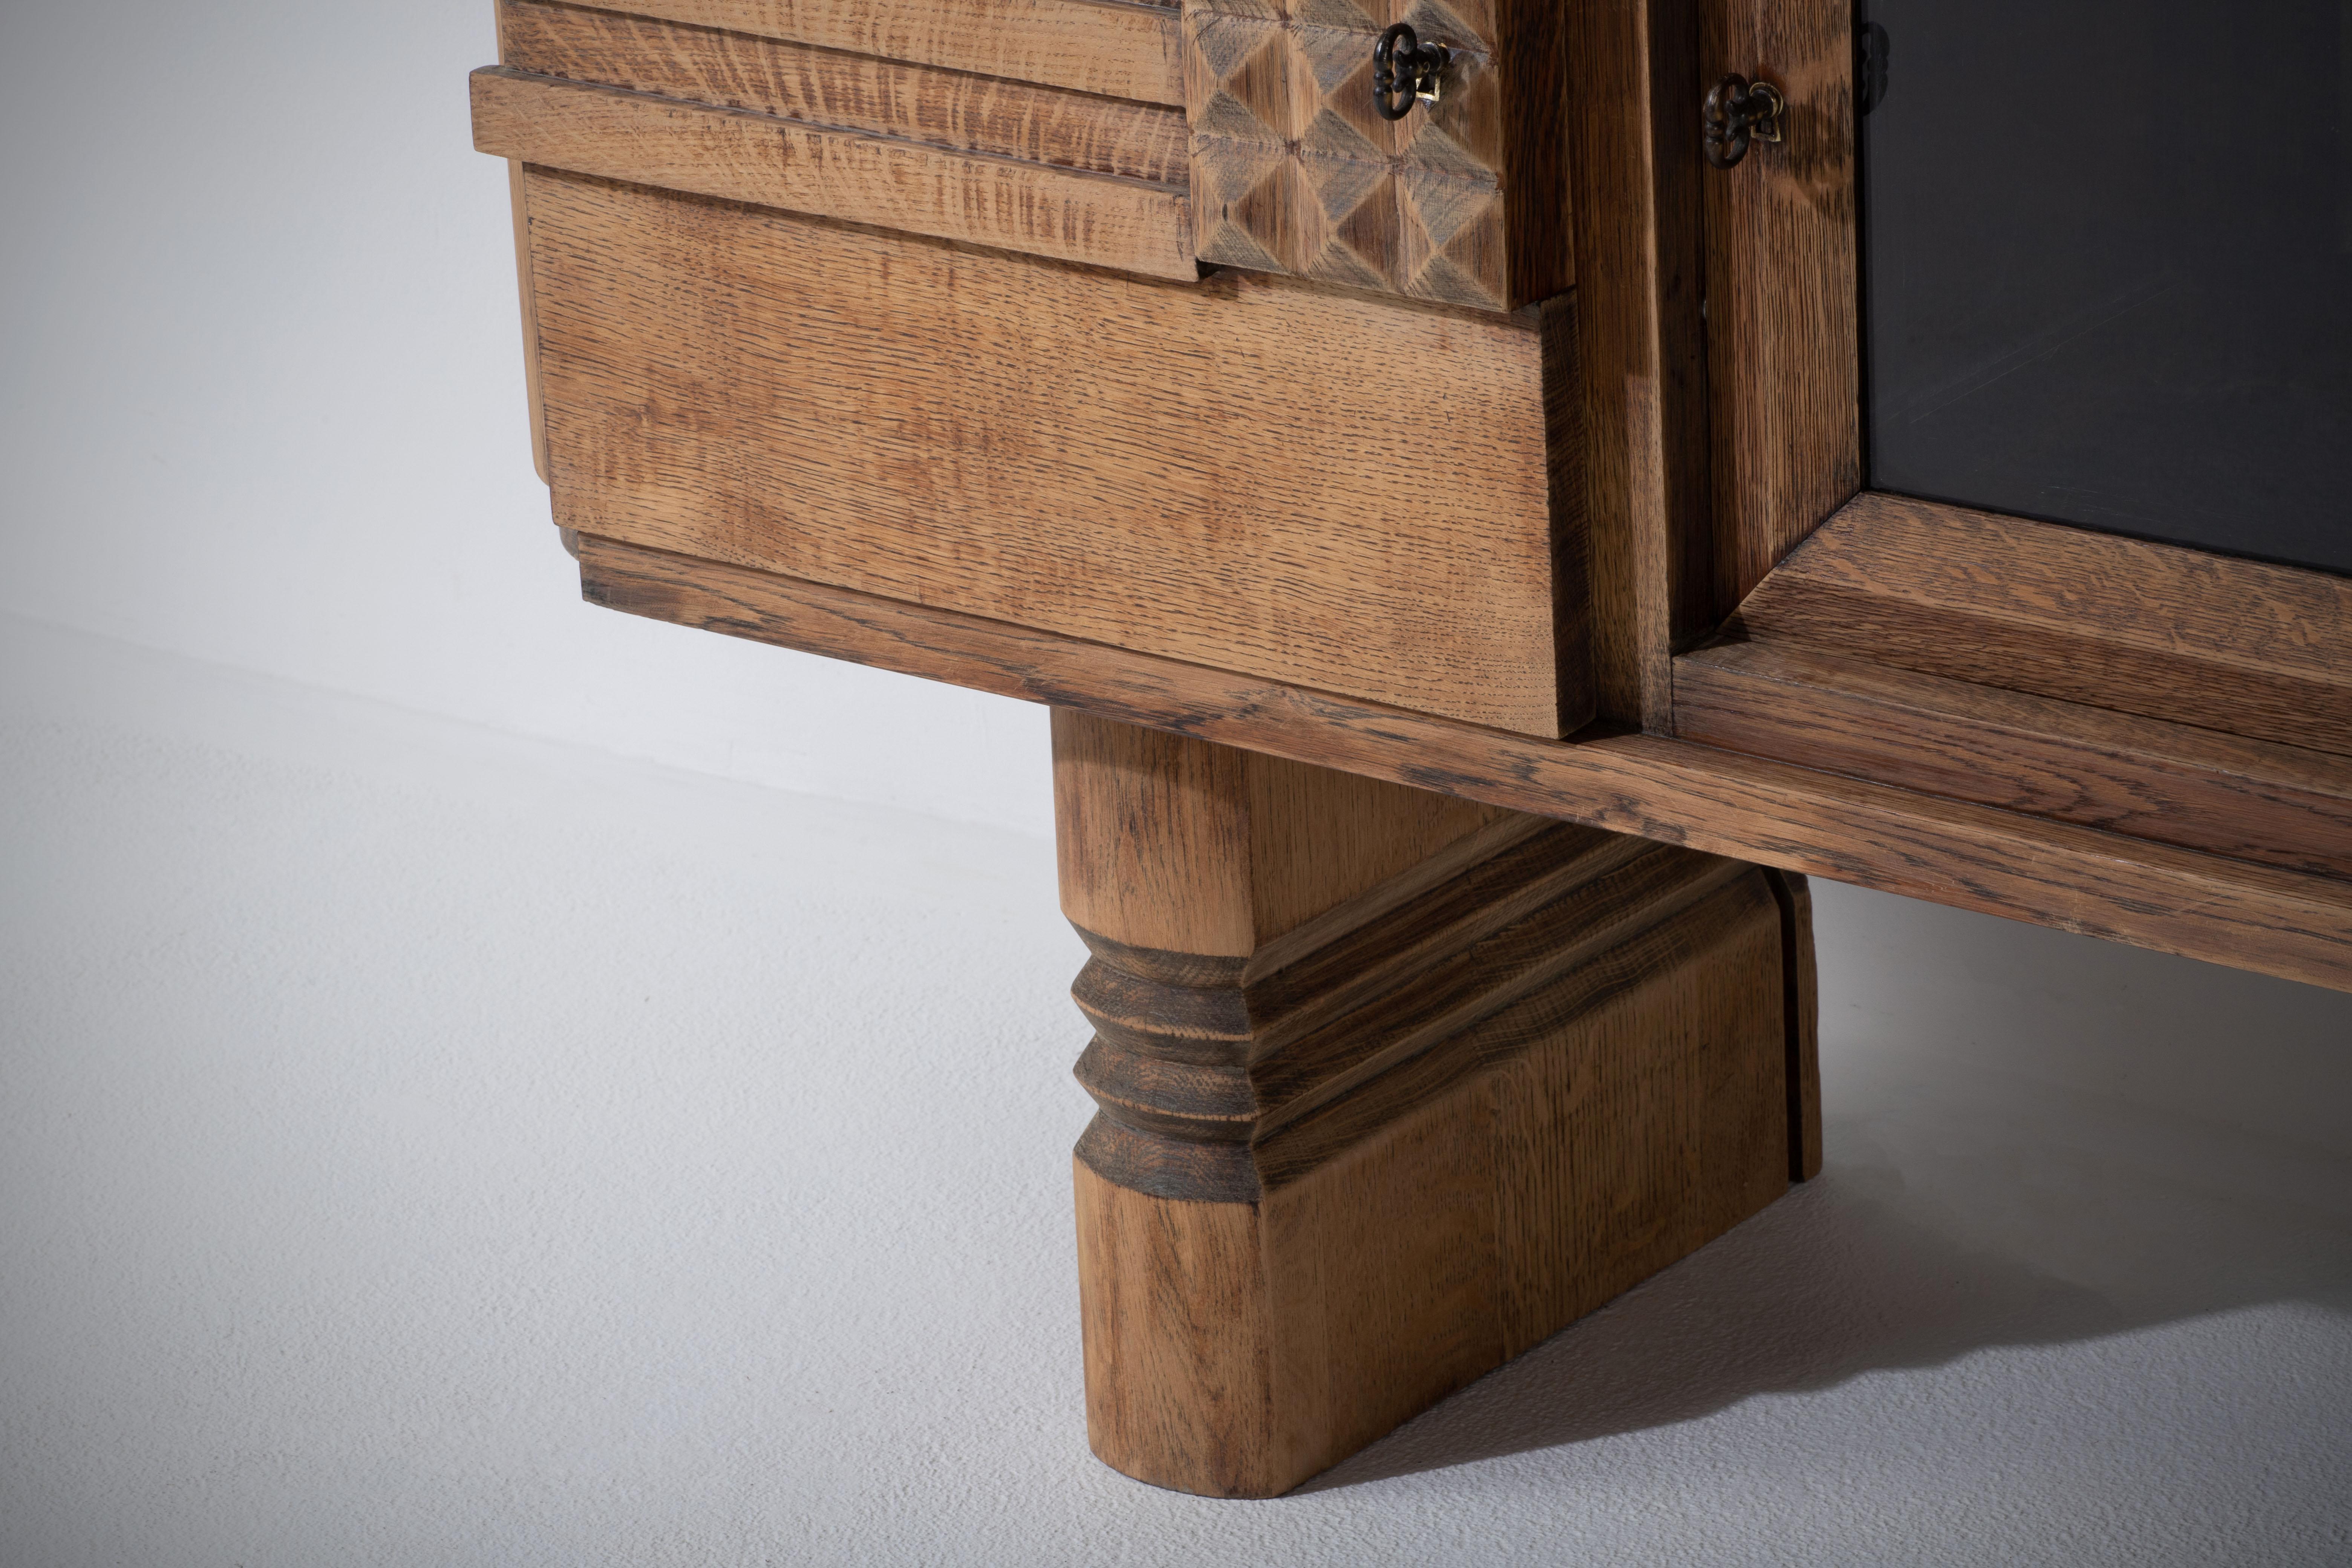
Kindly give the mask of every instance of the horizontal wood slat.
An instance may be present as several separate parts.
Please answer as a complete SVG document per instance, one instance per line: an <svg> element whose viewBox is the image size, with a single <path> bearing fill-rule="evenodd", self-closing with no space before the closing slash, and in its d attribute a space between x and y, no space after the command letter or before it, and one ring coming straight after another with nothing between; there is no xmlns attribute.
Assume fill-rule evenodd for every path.
<svg viewBox="0 0 2352 1568"><path fill-rule="evenodd" d="M483 152L536 165L1181 280L1195 279L1185 198L1176 188L1045 165L956 153L917 142L819 128L762 113L711 107L613 88L528 75L507 68L484 68L472 77L476 146Z"/></svg>
<svg viewBox="0 0 2352 1568"><path fill-rule="evenodd" d="M582 541L583 593L605 606L1103 716L1874 888L2345 990L2352 990L2352 884L1911 792L1654 735L1542 741L932 608L592 538Z"/></svg>
<svg viewBox="0 0 2352 1568"><path fill-rule="evenodd" d="M1540 733L1558 734L1584 690L1576 670L1580 540L1554 537L1540 333L1533 321L1422 307L1239 273L1177 288L534 171L530 184L542 377L558 517L565 526ZM1395 375L1400 363L1444 367L1429 377Z"/></svg>
<svg viewBox="0 0 2352 1568"><path fill-rule="evenodd" d="M2320 751L2352 754L2352 579L2234 559L1880 493L1865 493L1842 510L1747 598L1728 628L1731 635L1814 648L1929 674Z"/></svg>
<svg viewBox="0 0 2352 1568"><path fill-rule="evenodd" d="M890 59L904 60L1143 102L1182 105L1178 10L1173 4L1128 4L1114 0L630 0L619 9L650 17L765 37Z"/></svg>
<svg viewBox="0 0 2352 1568"><path fill-rule="evenodd" d="M500 16L501 65L515 70L778 116L824 127L890 136L949 149L1183 186L1191 178L1186 128L1181 111L737 34L535 0L506 0Z"/></svg>
<svg viewBox="0 0 2352 1568"><path fill-rule="evenodd" d="M2352 878L2352 761L2335 755L1960 682L1775 644L1737 643L1704 649L1676 660L1675 732L1685 740L2246 859Z"/></svg>

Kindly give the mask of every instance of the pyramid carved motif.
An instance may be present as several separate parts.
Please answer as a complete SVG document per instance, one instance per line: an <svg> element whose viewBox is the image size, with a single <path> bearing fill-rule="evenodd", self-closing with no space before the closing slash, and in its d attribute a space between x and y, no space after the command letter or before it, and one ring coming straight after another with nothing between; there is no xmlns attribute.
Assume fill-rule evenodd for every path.
<svg viewBox="0 0 2352 1568"><path fill-rule="evenodd" d="M1199 259L1491 310L1510 308L1504 195L1504 107L1495 53L1494 0L1185 0L1183 71L1192 143L1192 186ZM1401 121L1384 121L1374 108L1374 48L1382 29L1400 20L1454 52L1437 104L1420 103Z"/></svg>

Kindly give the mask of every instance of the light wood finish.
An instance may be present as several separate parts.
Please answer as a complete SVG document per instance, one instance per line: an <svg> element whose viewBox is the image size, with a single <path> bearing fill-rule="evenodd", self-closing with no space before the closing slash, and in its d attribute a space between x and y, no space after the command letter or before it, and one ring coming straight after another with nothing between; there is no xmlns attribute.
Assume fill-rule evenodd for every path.
<svg viewBox="0 0 2352 1568"><path fill-rule="evenodd" d="M1539 322L1402 303L1238 272L1180 289L532 171L533 247L557 516L563 526L1550 736L1580 723L1590 706L1581 668L1580 540L1554 534ZM1382 368L1420 360L1445 369L1439 377L1396 377Z"/></svg>
<svg viewBox="0 0 2352 1568"><path fill-rule="evenodd" d="M2352 990L2352 886L2340 879L2239 861L1647 734L1549 742L973 617L587 538L582 550L583 590L593 603L1144 725L1811 874L2341 989Z"/></svg>
<svg viewBox="0 0 2352 1568"><path fill-rule="evenodd" d="M524 370L534 470L544 483L551 482L543 402L540 386L538 326L529 247L529 216L523 164L519 161L509 161L510 206L517 263L519 299L524 352Z"/></svg>
<svg viewBox="0 0 2352 1568"><path fill-rule="evenodd" d="M1174 5L1123 4L1117 0L629 0L618 9L650 17L805 44L839 51L1042 84L1110 98L1180 106L1183 102L1178 60L1178 16Z"/></svg>
<svg viewBox="0 0 2352 1568"><path fill-rule="evenodd" d="M1877 493L1865 493L1843 510L1742 605L1730 634L1792 644L1951 679L2317 751L2352 755L2352 580Z"/></svg>
<svg viewBox="0 0 2352 1568"><path fill-rule="evenodd" d="M502 0L500 64L521 71L785 118L831 129L864 132L957 151L1126 177L1181 188L1190 181L1188 139L1181 111L753 37L537 0Z"/></svg>
<svg viewBox="0 0 2352 1568"><path fill-rule="evenodd" d="M1196 277L1185 199L1178 188L1049 166L943 151L927 144L832 131L749 110L714 108L615 88L531 76L501 67L480 69L472 77L475 143L480 151L539 165L1176 279Z"/></svg>
<svg viewBox="0 0 2352 1568"><path fill-rule="evenodd" d="M1076 1172L1090 1438L1107 1462L1155 1483L1216 1495L1268 1496L1292 1486L1769 1203L1803 1159L1793 1113L1808 1091L1786 1079L1811 1058L1790 1032L1811 1016L1790 904L1754 867L1562 824L1444 813L1435 834L1391 791L1368 796L1342 775L1057 710L1054 732L1065 899L1095 955L1073 990L1097 1033L1077 1070L1101 1110L1079 1144ZM1265 867L1294 879L1312 861L1301 912L1343 889L1360 889L1297 926L1269 919ZM1192 931L1229 948L1261 931L1266 943L1250 954L1171 952L1139 940ZM1386 872L1412 851L1390 831L1400 823L1444 870ZM1250 778L1270 771L1286 780L1272 807ZM1281 854L1268 842L1305 828L1315 844Z"/></svg>
<svg viewBox="0 0 2352 1568"><path fill-rule="evenodd" d="M1549 298L1573 283L1566 180L1564 60L1559 6L1535 0L1411 11L1423 40L1454 51L1436 104L1418 104L1402 121L1387 121L1374 109L1374 47L1383 28L1409 11L1397 0L1185 0L1184 72L1202 259L1486 309L1507 309Z"/></svg>
<svg viewBox="0 0 2352 1568"><path fill-rule="evenodd" d="M1465 838L1493 854L1498 826L1507 839L1542 826L1478 803L1229 748L1057 710L1054 715L1058 867L1064 911L1076 925L1132 945L1244 959L1379 884L1389 884Z"/></svg>
<svg viewBox="0 0 2352 1568"><path fill-rule="evenodd" d="M1584 485L1591 548L1592 652L1597 713L1609 721L1663 731L1671 726L1671 653L1680 638L1695 640L1713 626L1700 235L1698 122L1694 0L1627 0L1568 6L1571 180L1585 442Z"/></svg>
<svg viewBox="0 0 2352 1568"><path fill-rule="evenodd" d="M529 219L524 164L519 160L508 160L509 200L515 246L524 352L524 366L534 469L543 483L551 482L543 405L541 391L538 363L538 331L529 245ZM506 0L496 0L499 64L507 64L509 4Z"/></svg>
<svg viewBox="0 0 2352 1568"><path fill-rule="evenodd" d="M1738 642L1702 650L1676 661L1677 733L1704 743L2245 859L2352 879L2352 759L1962 682L1778 643Z"/></svg>
<svg viewBox="0 0 2352 1568"><path fill-rule="evenodd" d="M1706 174L1706 321L1715 508L1715 613L1727 614L1790 550L1858 491L1862 482L1853 72L1854 26L1850 0L1705 0L1704 84L1736 73L1779 87L1788 106L1780 143L1756 140L1738 166Z"/></svg>

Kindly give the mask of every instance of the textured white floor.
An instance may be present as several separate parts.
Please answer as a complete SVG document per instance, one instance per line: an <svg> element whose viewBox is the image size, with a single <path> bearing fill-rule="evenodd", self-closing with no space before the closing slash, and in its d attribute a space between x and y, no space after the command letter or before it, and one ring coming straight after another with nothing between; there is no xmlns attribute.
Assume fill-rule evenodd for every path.
<svg viewBox="0 0 2352 1568"><path fill-rule="evenodd" d="M1082 953L1055 912L1050 847L1040 840L660 772L16 625L0 636L0 1564L87 1564L1251 1563L2338 1563L2352 1552L2352 999L1822 885L1828 1173L1818 1184L1286 1500L1216 1504L1136 1486L1092 1462L1082 1437L1066 1154L1088 1107L1067 1076L1083 1033L1064 993Z"/></svg>

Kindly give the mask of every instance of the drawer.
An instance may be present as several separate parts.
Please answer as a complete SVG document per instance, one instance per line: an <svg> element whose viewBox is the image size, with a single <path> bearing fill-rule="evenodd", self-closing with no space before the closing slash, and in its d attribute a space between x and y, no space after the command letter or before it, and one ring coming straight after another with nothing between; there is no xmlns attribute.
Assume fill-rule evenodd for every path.
<svg viewBox="0 0 2352 1568"><path fill-rule="evenodd" d="M1466 30L1439 100L1392 124L1370 111L1374 16L1339 26L1234 11L1056 0L805 5L681 0L616 13L509 0L501 10L503 65L476 75L477 143L518 163L537 394L558 522L584 532L1540 736L1565 734L1591 715L1572 314L1564 234L1517 228L1509 175L1533 115L1510 113L1508 36ZM1237 105L1281 132L1281 145L1254 143Z"/></svg>

